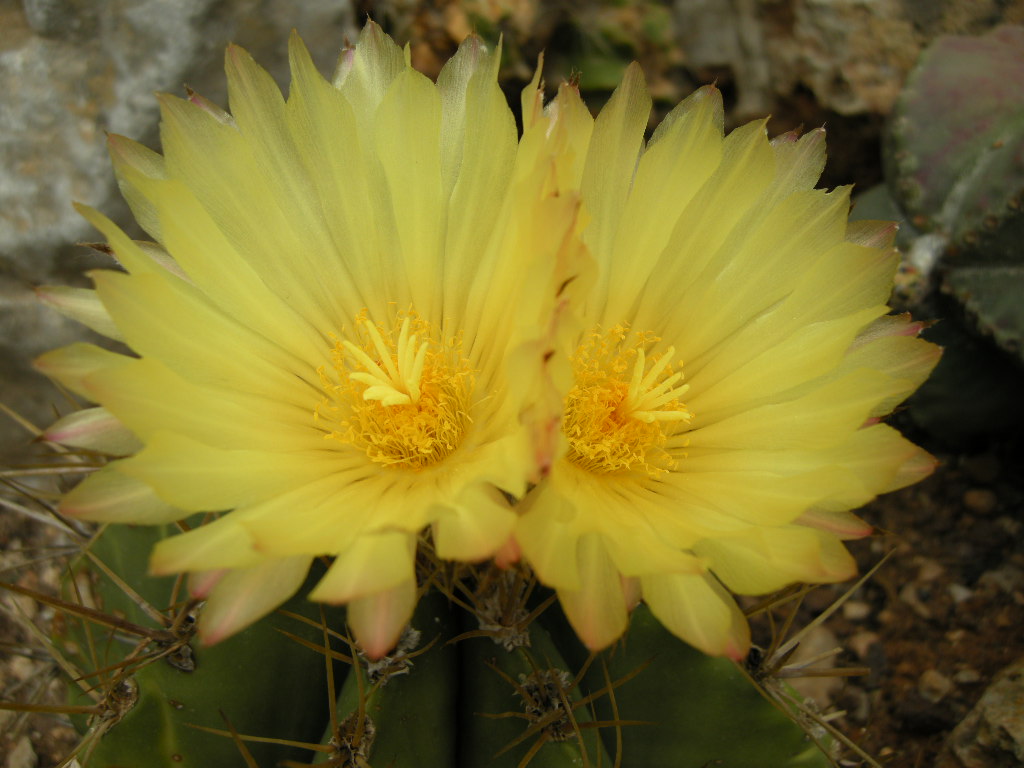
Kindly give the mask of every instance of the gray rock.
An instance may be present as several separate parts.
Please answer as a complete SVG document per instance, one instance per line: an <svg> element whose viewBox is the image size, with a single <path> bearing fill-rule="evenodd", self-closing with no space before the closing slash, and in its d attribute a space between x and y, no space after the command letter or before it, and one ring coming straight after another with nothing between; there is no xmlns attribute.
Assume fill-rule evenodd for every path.
<svg viewBox="0 0 1024 768"><path fill-rule="evenodd" d="M299 29L322 71L330 73L346 37L353 40L357 30L351 0L309 0L300 4L284 0L120 0L98 4L90 0L28 0L0 4L0 231L0 401L40 424L52 420L52 404L65 405L62 397L31 369L29 360L45 350L86 336L86 331L37 306L31 288L42 283L84 283L83 272L106 262L74 243L98 238L72 208L73 201L95 206L136 235L125 205L120 200L105 148L105 133L124 134L156 148L158 111L154 91L182 93L185 82L219 104L225 101L223 50L229 41L244 45L282 84L287 82L287 36L292 28ZM21 451L29 435L0 417L0 456L7 460Z"/></svg>
<svg viewBox="0 0 1024 768"><path fill-rule="evenodd" d="M1024 657L999 673L982 696L977 705L954 730L947 741L946 750L946 759L954 757L963 768L1018 768L1024 765Z"/></svg>

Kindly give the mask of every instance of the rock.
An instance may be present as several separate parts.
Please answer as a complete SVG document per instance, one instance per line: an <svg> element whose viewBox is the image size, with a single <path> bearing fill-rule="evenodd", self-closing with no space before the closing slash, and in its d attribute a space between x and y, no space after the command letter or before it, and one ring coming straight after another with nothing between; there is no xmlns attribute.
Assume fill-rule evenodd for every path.
<svg viewBox="0 0 1024 768"><path fill-rule="evenodd" d="M354 39L356 19L350 0L312 0L298 4L282 0L122 0L107 7L89 0L28 0L0 4L0 93L4 93L0 117L0 259L0 362L5 374L0 380L0 402L41 425L53 420L53 404L66 408L66 400L30 367L29 360L47 349L87 338L86 331L38 305L31 288L41 283L79 281L86 270L109 263L73 243L99 238L71 206L74 200L97 207L136 234L116 187L105 146L106 132L121 133L156 147L158 109L154 90L182 94L184 82L220 104L225 102L224 49L232 40L246 47L282 84L287 78L287 37L292 28L299 29L322 71L330 73L346 37ZM0 418L0 445L19 456L32 438L6 418Z"/></svg>
<svg viewBox="0 0 1024 768"><path fill-rule="evenodd" d="M1003 592L1011 593L1024 588L1024 570L1010 563L1006 563L998 568L987 571L979 577L978 582L979 586L992 586Z"/></svg>
<svg viewBox="0 0 1024 768"><path fill-rule="evenodd" d="M949 736L945 749L947 756L952 753L963 768L1013 768L1024 765L1024 657L999 673L974 708Z"/></svg>
<svg viewBox="0 0 1024 768"><path fill-rule="evenodd" d="M925 558L921 558L919 564L918 581L925 582L933 581L943 574L944 570L943 566L934 560Z"/></svg>
<svg viewBox="0 0 1024 768"><path fill-rule="evenodd" d="M926 604L921 599L917 587L914 583L907 583L901 589L899 593L900 600L907 604L918 616L924 619L932 619L932 612Z"/></svg>
<svg viewBox="0 0 1024 768"><path fill-rule="evenodd" d="M963 585L957 583L953 583L948 586L949 594L954 603L957 604L964 602L974 596L974 591Z"/></svg>
<svg viewBox="0 0 1024 768"><path fill-rule="evenodd" d="M770 111L779 96L789 97L801 90L810 91L821 106L843 114L888 113L912 64L929 40L944 33L978 32L1021 13L1022 0L1010 0L997 9L988 3L937 3L932 0L677 0L674 4L678 40L690 67L726 68L731 71L738 93L737 111L741 114L762 115Z"/></svg>
<svg viewBox="0 0 1024 768"><path fill-rule="evenodd" d="M966 667L957 671L953 676L953 681L958 684L974 684L981 681L981 676L978 671L970 667Z"/></svg>
<svg viewBox="0 0 1024 768"><path fill-rule="evenodd" d="M880 637L877 632L869 631L861 631L853 635L848 639L847 644L850 650L861 660L867 660L872 647L880 642Z"/></svg>
<svg viewBox="0 0 1024 768"><path fill-rule="evenodd" d="M18 738L13 747L8 754L3 768L34 768L37 764L37 756L27 735L23 735Z"/></svg>
<svg viewBox="0 0 1024 768"><path fill-rule="evenodd" d="M825 711L831 706L833 697L842 686L843 677L822 676L794 677L786 681L804 698L813 700L820 711ZM823 625L818 625L809 632L801 642L789 663L796 664L810 660L840 647L840 643L834 633ZM836 655L826 656L809 665L813 669L830 669L836 665Z"/></svg>
<svg viewBox="0 0 1024 768"><path fill-rule="evenodd" d="M942 700L953 688L953 681L935 669L927 669L920 677L918 681L918 691L925 699L934 703Z"/></svg>
<svg viewBox="0 0 1024 768"><path fill-rule="evenodd" d="M851 621L861 621L867 618L871 612L871 606L868 602L850 600L843 604L842 611L844 617Z"/></svg>

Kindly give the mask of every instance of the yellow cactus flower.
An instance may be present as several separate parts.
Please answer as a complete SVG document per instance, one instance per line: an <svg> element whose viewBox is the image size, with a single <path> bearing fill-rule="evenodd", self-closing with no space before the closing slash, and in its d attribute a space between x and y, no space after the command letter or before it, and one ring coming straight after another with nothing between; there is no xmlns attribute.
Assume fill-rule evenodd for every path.
<svg viewBox="0 0 1024 768"><path fill-rule="evenodd" d="M629 607L642 598L670 631L707 653L741 658L750 644L747 623L730 594L764 594L794 582L834 582L852 577L856 565L840 540L866 535L871 528L849 511L881 493L918 481L933 469L933 459L879 420L918 387L939 358L938 348L916 338L920 326L890 314L886 305L898 259L892 244L895 225L848 221L849 189L814 190L824 163L824 131L768 139L763 120L724 135L721 96L713 87L702 88L674 109L643 145L651 103L640 70L635 64L598 118L591 118L572 86L563 86L543 118L562 122L567 137L559 183L580 190L587 225L581 236L597 264L597 279L579 301L580 326L563 352L567 365L559 385L564 405L559 443L546 478L523 499L515 535L523 556L544 583L556 588L566 614L584 642L596 650L614 641L626 628ZM524 120L541 119L536 97Z"/></svg>
<svg viewBox="0 0 1024 768"><path fill-rule="evenodd" d="M48 430L49 439L120 456L72 490L60 504L64 514L97 521L158 524L209 511L211 521L159 543L150 562L154 574L190 572L192 593L207 599L198 628L209 643L225 637L270 611L300 587L315 556L334 558L311 598L348 605L349 622L369 655L388 651L412 612L418 590L413 564L419 535L429 527L439 557L469 561L490 557L508 542L516 518L508 499L524 493L534 465L531 409L558 287L573 246L579 203L572 195L556 195L546 141L518 138L515 120L495 80L499 58L470 37L434 83L411 67L408 56L372 22L344 54L333 82L319 75L297 35L290 40L291 88L287 99L244 50L232 46L225 55L231 114L192 93L187 100L162 95L161 155L123 137L111 136L110 147L120 187L139 223L157 242L134 242L100 213L82 207L82 214L103 233L126 271L94 271L95 291L41 288L44 300L131 348L132 356L81 343L42 356L38 368L98 406L72 415Z"/></svg>

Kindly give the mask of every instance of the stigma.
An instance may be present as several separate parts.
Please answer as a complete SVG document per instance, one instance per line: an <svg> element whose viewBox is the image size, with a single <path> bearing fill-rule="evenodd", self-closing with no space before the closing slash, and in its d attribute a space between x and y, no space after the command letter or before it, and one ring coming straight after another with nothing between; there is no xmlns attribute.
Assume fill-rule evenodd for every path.
<svg viewBox="0 0 1024 768"><path fill-rule="evenodd" d="M358 316L348 338L337 340L331 352L331 372L324 366L317 370L325 396L313 412L316 423L325 431L325 437L363 450L371 461L395 468L418 471L441 462L458 448L471 422L469 413L474 382L472 367L462 354L460 340L441 338L434 328L412 311L397 314L389 326L373 322L365 311Z"/></svg>
<svg viewBox="0 0 1024 768"><path fill-rule="evenodd" d="M574 384L566 399L562 430L569 444L567 459L584 470L599 474L635 471L655 477L673 468L676 463L665 449L667 439L691 422L692 414L681 399L690 387L682 383L683 373L673 363L675 348L669 347L659 354L648 356L647 350L660 340L650 334L628 331L625 326L616 326L607 332L597 328L586 336L572 357Z"/></svg>

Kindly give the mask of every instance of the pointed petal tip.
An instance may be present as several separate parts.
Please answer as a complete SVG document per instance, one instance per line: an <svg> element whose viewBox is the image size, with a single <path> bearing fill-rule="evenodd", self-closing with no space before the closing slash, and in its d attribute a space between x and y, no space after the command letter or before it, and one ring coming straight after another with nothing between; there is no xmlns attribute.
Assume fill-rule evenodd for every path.
<svg viewBox="0 0 1024 768"><path fill-rule="evenodd" d="M229 569L219 569L192 573L189 577L188 585L191 596L198 599L204 599L208 598L213 589L217 586L230 571Z"/></svg>
<svg viewBox="0 0 1024 768"><path fill-rule="evenodd" d="M745 645L739 644L730 638L730 640L726 646L722 655L737 663L742 663L749 653L750 649L750 644L749 640Z"/></svg>
<svg viewBox="0 0 1024 768"><path fill-rule="evenodd" d="M495 552L494 557L495 564L501 569L506 570L510 568L521 559L522 552L518 542L511 534L504 544Z"/></svg>

